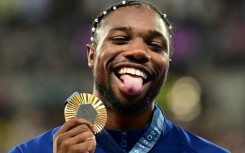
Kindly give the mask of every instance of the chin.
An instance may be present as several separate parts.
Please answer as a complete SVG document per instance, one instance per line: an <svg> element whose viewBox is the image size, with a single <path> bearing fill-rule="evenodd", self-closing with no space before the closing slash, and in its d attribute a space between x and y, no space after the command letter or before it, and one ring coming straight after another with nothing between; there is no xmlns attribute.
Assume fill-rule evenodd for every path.
<svg viewBox="0 0 245 153"><path fill-rule="evenodd" d="M151 99L153 99L151 95L152 94L146 94L145 97L133 96L127 96L115 93L112 89L111 87L107 87L103 85L98 85L97 83L96 87L99 92L103 97L105 101L104 102L105 106L115 111L131 115L132 114L136 114L143 111L150 106L153 100ZM116 95L120 95L121 96L116 96Z"/></svg>

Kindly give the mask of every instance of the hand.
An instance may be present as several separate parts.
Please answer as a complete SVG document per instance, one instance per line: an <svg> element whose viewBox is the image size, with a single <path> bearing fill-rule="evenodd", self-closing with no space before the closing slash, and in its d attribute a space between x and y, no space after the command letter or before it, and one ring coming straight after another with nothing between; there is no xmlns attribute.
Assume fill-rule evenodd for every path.
<svg viewBox="0 0 245 153"><path fill-rule="evenodd" d="M68 121L54 134L53 139L53 153L92 153L95 151L96 143L94 132L95 132L94 126L90 122L80 118L76 118Z"/></svg>

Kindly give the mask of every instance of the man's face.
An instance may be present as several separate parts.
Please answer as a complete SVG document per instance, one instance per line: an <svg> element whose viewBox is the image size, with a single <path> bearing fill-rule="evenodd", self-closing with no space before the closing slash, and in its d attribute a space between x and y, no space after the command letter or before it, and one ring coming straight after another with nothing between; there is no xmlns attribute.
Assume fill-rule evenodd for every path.
<svg viewBox="0 0 245 153"><path fill-rule="evenodd" d="M162 19L153 11L146 7L139 7L131 6L121 8L111 13L103 22L101 27L97 29L98 35L98 43L95 52L91 46L88 51L89 63L90 67L92 67L95 81L95 85L94 94L104 101L107 107L126 113L136 113L145 108L151 103L159 92L166 79L169 65L169 39L166 27Z"/></svg>

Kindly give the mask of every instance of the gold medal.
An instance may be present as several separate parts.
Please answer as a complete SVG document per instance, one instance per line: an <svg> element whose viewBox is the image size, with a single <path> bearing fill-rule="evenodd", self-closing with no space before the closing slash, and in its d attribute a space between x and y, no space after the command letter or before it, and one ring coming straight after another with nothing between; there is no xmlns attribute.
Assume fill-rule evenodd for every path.
<svg viewBox="0 0 245 153"><path fill-rule="evenodd" d="M106 123L107 119L107 113L105 107L102 102L102 101L98 99L98 98L91 94L85 93L80 93L71 98L66 105L64 111L65 120L67 121L73 118L82 118L87 120L94 124L96 130L95 134L100 132L104 127Z"/></svg>

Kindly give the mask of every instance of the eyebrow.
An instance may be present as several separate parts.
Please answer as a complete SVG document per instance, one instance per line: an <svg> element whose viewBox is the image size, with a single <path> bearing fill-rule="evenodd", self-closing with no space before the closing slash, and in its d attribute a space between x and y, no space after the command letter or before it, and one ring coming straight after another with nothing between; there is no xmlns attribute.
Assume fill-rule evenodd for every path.
<svg viewBox="0 0 245 153"><path fill-rule="evenodd" d="M152 36L161 37L167 44L167 38L165 38L165 37L161 32L154 30L148 30L148 34L150 34ZM132 31L132 28L130 27L114 27L116 28L112 28L110 31L110 32L115 31L122 31L127 32L128 31Z"/></svg>
<svg viewBox="0 0 245 153"><path fill-rule="evenodd" d="M167 42L168 42L166 37L161 33L159 31L153 30L149 30L148 33L152 36L154 36L162 38L165 43L167 44Z"/></svg>
<svg viewBox="0 0 245 153"><path fill-rule="evenodd" d="M164 38L165 39L164 35L161 33L155 30L148 30L148 33L151 35Z"/></svg>
<svg viewBox="0 0 245 153"><path fill-rule="evenodd" d="M129 27L116 27L112 29L111 28L110 32L113 31L131 31L133 29Z"/></svg>

